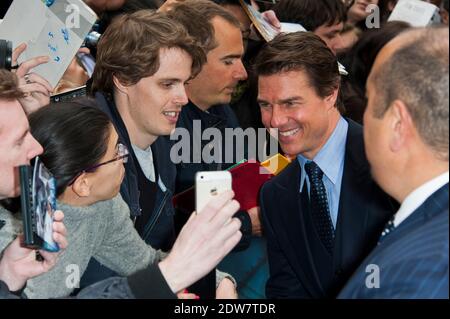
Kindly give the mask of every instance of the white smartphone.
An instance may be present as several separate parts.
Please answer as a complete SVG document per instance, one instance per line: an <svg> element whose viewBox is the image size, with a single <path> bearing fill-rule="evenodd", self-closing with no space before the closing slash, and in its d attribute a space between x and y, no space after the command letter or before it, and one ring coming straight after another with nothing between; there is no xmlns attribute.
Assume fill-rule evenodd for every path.
<svg viewBox="0 0 450 319"><path fill-rule="evenodd" d="M212 200L220 194L227 191L232 189L232 177L230 171L205 171L201 172L196 172L196 211L197 213L201 212L204 207Z"/></svg>

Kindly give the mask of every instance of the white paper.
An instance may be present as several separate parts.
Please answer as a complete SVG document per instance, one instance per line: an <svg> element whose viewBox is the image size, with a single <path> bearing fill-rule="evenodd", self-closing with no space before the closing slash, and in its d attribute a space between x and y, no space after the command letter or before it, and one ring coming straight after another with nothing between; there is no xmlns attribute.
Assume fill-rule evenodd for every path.
<svg viewBox="0 0 450 319"><path fill-rule="evenodd" d="M296 23L290 23L282 22L281 25L281 33L287 33L300 32L304 32L308 31L300 24Z"/></svg>
<svg viewBox="0 0 450 319"><path fill-rule="evenodd" d="M264 18L261 13L252 6L246 3L242 0L239 0L243 8L256 28L257 28L263 38L268 42L272 40L279 32L268 23Z"/></svg>
<svg viewBox="0 0 450 319"><path fill-rule="evenodd" d="M49 8L40 0L14 0L0 26L0 38L12 41L14 49L22 43L27 43L27 49L19 58L18 62L20 63L38 56L50 56L49 62L36 67L33 71L45 78L54 88L61 78L98 17L82 0L54 0Z"/></svg>
<svg viewBox="0 0 450 319"><path fill-rule="evenodd" d="M402 21L406 22L410 24L414 27L425 27L430 25L435 22L439 22L439 8L434 5L433 4L418 0L400 0L395 7L393 11L387 21Z"/></svg>

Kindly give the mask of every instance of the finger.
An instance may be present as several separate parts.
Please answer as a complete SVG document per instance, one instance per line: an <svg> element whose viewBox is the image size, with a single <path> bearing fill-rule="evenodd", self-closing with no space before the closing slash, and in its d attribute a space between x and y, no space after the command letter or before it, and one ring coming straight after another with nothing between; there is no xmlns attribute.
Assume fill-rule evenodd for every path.
<svg viewBox="0 0 450 319"><path fill-rule="evenodd" d="M46 79L35 73L29 73L22 78L28 81L28 84L33 83L38 83L44 86L50 92L54 91L53 90L52 86L50 84Z"/></svg>
<svg viewBox="0 0 450 319"><path fill-rule="evenodd" d="M210 201L200 213L199 211L200 218L204 219L208 221L212 219L222 208L227 203L233 198L234 198L234 192L232 191L227 191L223 193L218 195L215 199Z"/></svg>
<svg viewBox="0 0 450 319"><path fill-rule="evenodd" d="M280 22L275 13L273 10L268 10L263 13L263 16L267 22L268 22L274 27L277 29L280 29L281 27L281 26Z"/></svg>
<svg viewBox="0 0 450 319"><path fill-rule="evenodd" d="M213 229L219 229L225 224L230 221L234 214L239 210L240 206L240 205L236 200L232 200L227 203L222 208L219 213L214 216L210 221L210 227Z"/></svg>
<svg viewBox="0 0 450 319"><path fill-rule="evenodd" d="M31 84L27 84L20 86L20 90L24 93L39 93L43 94L47 96L50 96L51 92L48 91L48 89L39 83L29 83ZM25 94L25 97L29 96L31 94Z"/></svg>
<svg viewBox="0 0 450 319"><path fill-rule="evenodd" d="M13 51L12 56L12 65L17 65L17 61L20 55L25 51L27 47L26 43L22 43Z"/></svg>
<svg viewBox="0 0 450 319"><path fill-rule="evenodd" d="M196 299L196 295L192 293L181 293L177 295L178 299Z"/></svg>
<svg viewBox="0 0 450 319"><path fill-rule="evenodd" d="M33 58L22 63L16 72L17 76L21 77L25 76L25 74L29 73L31 69L41 64L46 63L50 60L48 56L41 56L39 57Z"/></svg>
<svg viewBox="0 0 450 319"><path fill-rule="evenodd" d="M86 47L81 47L78 51L78 53L90 54L90 49Z"/></svg>
<svg viewBox="0 0 450 319"><path fill-rule="evenodd" d="M47 271L55 266L59 253L54 253L48 252L44 250L39 250L39 252L45 261L40 262L42 266L44 271Z"/></svg>
<svg viewBox="0 0 450 319"><path fill-rule="evenodd" d="M240 232L241 223L239 219L235 218L233 218L229 223L218 230L212 240L217 244L217 243L221 244L218 246L220 247L231 238L238 232Z"/></svg>
<svg viewBox="0 0 450 319"><path fill-rule="evenodd" d="M53 225L53 231L60 234L60 235L65 236L66 236L67 230L66 232L66 228L64 224L65 223L59 222L54 222Z"/></svg>
<svg viewBox="0 0 450 319"><path fill-rule="evenodd" d="M53 233L53 238L54 240L58 245L61 249L66 249L68 245L68 242L66 237L56 232Z"/></svg>
<svg viewBox="0 0 450 319"><path fill-rule="evenodd" d="M223 246L222 245L223 249L224 256L228 255L231 251L240 241L242 237L242 233L239 231L229 238L227 240Z"/></svg>
<svg viewBox="0 0 450 319"><path fill-rule="evenodd" d="M56 210L54 213L53 220L56 222L62 222L64 218L64 213L60 210Z"/></svg>

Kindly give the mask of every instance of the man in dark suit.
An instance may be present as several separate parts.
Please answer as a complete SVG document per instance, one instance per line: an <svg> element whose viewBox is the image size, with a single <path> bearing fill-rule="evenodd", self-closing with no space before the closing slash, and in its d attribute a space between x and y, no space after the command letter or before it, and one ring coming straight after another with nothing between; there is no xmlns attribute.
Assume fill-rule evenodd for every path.
<svg viewBox="0 0 450 319"><path fill-rule="evenodd" d="M386 45L378 55L367 84L368 105L364 118L364 134L367 154L375 179L386 192L402 203L398 211L386 226L377 246L361 265L338 297L345 298L449 298L449 85L449 28L413 30L399 36Z"/></svg>
<svg viewBox="0 0 450 319"><path fill-rule="evenodd" d="M261 192L261 208L265 233L267 237L270 272L270 277L266 286L266 293L268 298L330 298L335 297L351 274L375 245L384 226L394 211L390 198L373 182L365 155L361 126L340 116L339 97L340 77L336 57L319 37L309 32L280 35L268 44L261 52L256 62L256 71L259 78L259 93L258 97L264 126L278 137L282 150L295 159L282 173L265 184Z"/></svg>

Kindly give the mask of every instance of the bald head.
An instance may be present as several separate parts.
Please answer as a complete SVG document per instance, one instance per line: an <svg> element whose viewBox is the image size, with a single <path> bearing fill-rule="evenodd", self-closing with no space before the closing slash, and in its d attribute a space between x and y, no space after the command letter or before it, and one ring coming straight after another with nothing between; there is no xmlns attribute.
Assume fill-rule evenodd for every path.
<svg viewBox="0 0 450 319"><path fill-rule="evenodd" d="M404 32L392 40L382 49L377 57L368 80L368 85L372 85L377 94L377 106L373 111L375 116L379 118L383 117L386 111L395 100L401 100L407 107L418 133L425 143L430 147L442 158L448 161L449 155L449 73L449 28L420 28Z"/></svg>
<svg viewBox="0 0 450 319"><path fill-rule="evenodd" d="M449 59L449 29L444 27L439 28L417 28L411 29L400 34L387 43L379 53L376 59L372 71L374 72L384 64L388 62L392 58L394 53L405 49L410 51L412 46L416 47L418 52L422 51L432 58L435 58L448 65Z"/></svg>

